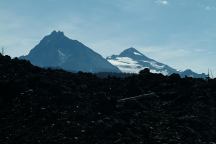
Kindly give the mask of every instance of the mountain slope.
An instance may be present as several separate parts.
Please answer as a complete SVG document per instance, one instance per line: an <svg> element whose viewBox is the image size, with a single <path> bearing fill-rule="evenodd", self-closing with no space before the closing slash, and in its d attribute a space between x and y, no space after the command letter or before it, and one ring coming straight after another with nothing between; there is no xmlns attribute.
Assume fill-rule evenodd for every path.
<svg viewBox="0 0 216 144"><path fill-rule="evenodd" d="M209 76L204 73L200 74L196 73L189 69L184 70L186 71L179 72L182 77L188 76L187 77L201 78L206 78Z"/></svg>
<svg viewBox="0 0 216 144"><path fill-rule="evenodd" d="M169 75L173 73L177 73L177 71L169 66L158 62L154 60L147 57L138 51L134 48L129 48L120 53L120 55L113 55L107 58L108 61L119 68L122 72L131 73L137 73L141 70L145 68L149 68L151 72L156 73L161 73L165 75Z"/></svg>
<svg viewBox="0 0 216 144"><path fill-rule="evenodd" d="M66 37L63 32L59 32L53 31L51 34L43 38L38 45L33 48L27 56L23 56L20 58L30 60L33 65L44 67L58 67L69 71L73 71L96 72L120 72L119 69L111 64L105 59L100 55L89 48L83 44L76 40L72 40Z"/></svg>
<svg viewBox="0 0 216 144"><path fill-rule="evenodd" d="M187 76L191 77L200 78L206 78L206 76L203 72L203 74L198 74L188 69L184 71L178 71L175 69L167 65L156 61L144 55L140 52L134 48L130 48L125 50L118 55L113 55L107 58L108 61L119 68L122 72L127 73L137 73L141 70L145 68L149 68L152 73L161 73L165 75L170 75L174 73L176 73L183 77Z"/></svg>

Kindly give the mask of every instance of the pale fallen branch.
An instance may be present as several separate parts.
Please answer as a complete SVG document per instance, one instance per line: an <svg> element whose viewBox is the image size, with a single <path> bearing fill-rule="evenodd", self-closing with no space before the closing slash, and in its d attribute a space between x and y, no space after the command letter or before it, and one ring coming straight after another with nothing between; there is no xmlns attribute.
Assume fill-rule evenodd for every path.
<svg viewBox="0 0 216 144"><path fill-rule="evenodd" d="M139 95L137 96L126 98L125 98L118 100L118 102L122 102L130 100L136 100L142 98L150 98L154 96L156 96L156 95L153 91L152 93L144 94Z"/></svg>

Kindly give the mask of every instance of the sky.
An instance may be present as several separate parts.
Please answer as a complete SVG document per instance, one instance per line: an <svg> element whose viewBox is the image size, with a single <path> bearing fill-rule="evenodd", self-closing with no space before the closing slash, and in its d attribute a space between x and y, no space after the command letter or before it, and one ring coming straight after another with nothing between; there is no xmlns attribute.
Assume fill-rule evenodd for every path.
<svg viewBox="0 0 216 144"><path fill-rule="evenodd" d="M114 54L118 54L125 49L130 47L134 47L145 55L179 70L184 70L189 68L199 73L203 72L207 73L208 69L212 69L214 76L216 73L216 0L0 0L0 47L5 47L5 53L13 57L17 57L22 55L26 55L43 37L49 34L54 30L64 31L65 35L72 39L76 39L100 54L104 57Z"/></svg>

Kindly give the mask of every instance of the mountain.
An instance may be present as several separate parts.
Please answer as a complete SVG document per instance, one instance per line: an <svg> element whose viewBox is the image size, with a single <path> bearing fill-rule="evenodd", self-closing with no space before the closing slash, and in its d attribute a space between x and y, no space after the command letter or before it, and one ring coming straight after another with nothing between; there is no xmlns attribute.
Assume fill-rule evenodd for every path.
<svg viewBox="0 0 216 144"><path fill-rule="evenodd" d="M160 63L144 55L140 52L134 48L130 48L125 50L118 55L113 55L107 58L108 61L119 68L122 72L129 73L137 73L141 70L145 68L149 68L151 72L156 73L161 73L165 75L169 75L177 72L176 70L172 68L167 65Z"/></svg>
<svg viewBox="0 0 216 144"><path fill-rule="evenodd" d="M174 73L180 74L180 76L184 77L186 76L200 78L204 78L207 76L204 74L198 74L190 70L181 71L177 71L177 70L167 65L156 61L146 56L134 48L133 49L132 47L125 50L118 55L113 55L109 57L107 57L107 60L112 64L118 67L122 72L127 73L137 73L145 68L149 68L152 73L161 73L164 75L170 75Z"/></svg>
<svg viewBox="0 0 216 144"><path fill-rule="evenodd" d="M53 31L50 35L46 36L41 40L39 44L34 47L27 56L23 56L19 58L23 59L27 59L33 64L37 66L44 67L56 67L61 68L68 71L73 71L94 72L92 73L101 72L120 72L120 70L116 67L111 64L105 59L100 55L89 48L80 42L76 40L72 40L65 36L63 32L58 31Z"/></svg>
<svg viewBox="0 0 216 144"><path fill-rule="evenodd" d="M209 76L204 73L200 74L198 74L189 69L184 70L186 71L179 72L182 77L188 76L187 77L201 78L206 78Z"/></svg>

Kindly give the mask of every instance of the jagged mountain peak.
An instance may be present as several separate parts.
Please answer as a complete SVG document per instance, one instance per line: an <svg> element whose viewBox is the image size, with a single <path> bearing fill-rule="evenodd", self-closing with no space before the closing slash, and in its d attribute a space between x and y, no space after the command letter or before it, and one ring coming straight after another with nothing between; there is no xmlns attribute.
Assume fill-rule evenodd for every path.
<svg viewBox="0 0 216 144"><path fill-rule="evenodd" d="M80 42L76 40L73 40L65 36L63 32L59 31L53 31L52 33L46 36L41 40L39 44L34 47L27 56L20 57L23 59L26 59L31 61L32 64L43 67L58 67L64 69L64 70L73 71L96 72L120 72L120 70L116 67L111 64L99 54L95 52L91 49Z"/></svg>
<svg viewBox="0 0 216 144"><path fill-rule="evenodd" d="M55 38L53 37L57 38L64 37L66 38L66 36L65 36L63 31L57 31L56 30L52 31L49 35L46 36L49 38Z"/></svg>
<svg viewBox="0 0 216 144"><path fill-rule="evenodd" d="M64 35L64 32L63 31L59 31L53 30L55 31L52 31L51 35Z"/></svg>
<svg viewBox="0 0 216 144"><path fill-rule="evenodd" d="M60 31L53 30L55 31L53 31L48 35L44 37L45 38L41 40L48 40L48 41L52 40L57 41L55 40L69 39L67 36L65 36L64 32Z"/></svg>
<svg viewBox="0 0 216 144"><path fill-rule="evenodd" d="M138 50L133 47L131 47L129 48L124 50L123 52L140 52Z"/></svg>
<svg viewBox="0 0 216 144"><path fill-rule="evenodd" d="M122 52L121 52L119 56L130 56L128 57L135 56L140 56L138 57L143 56L144 56L144 55L133 47L131 47L127 49Z"/></svg>

